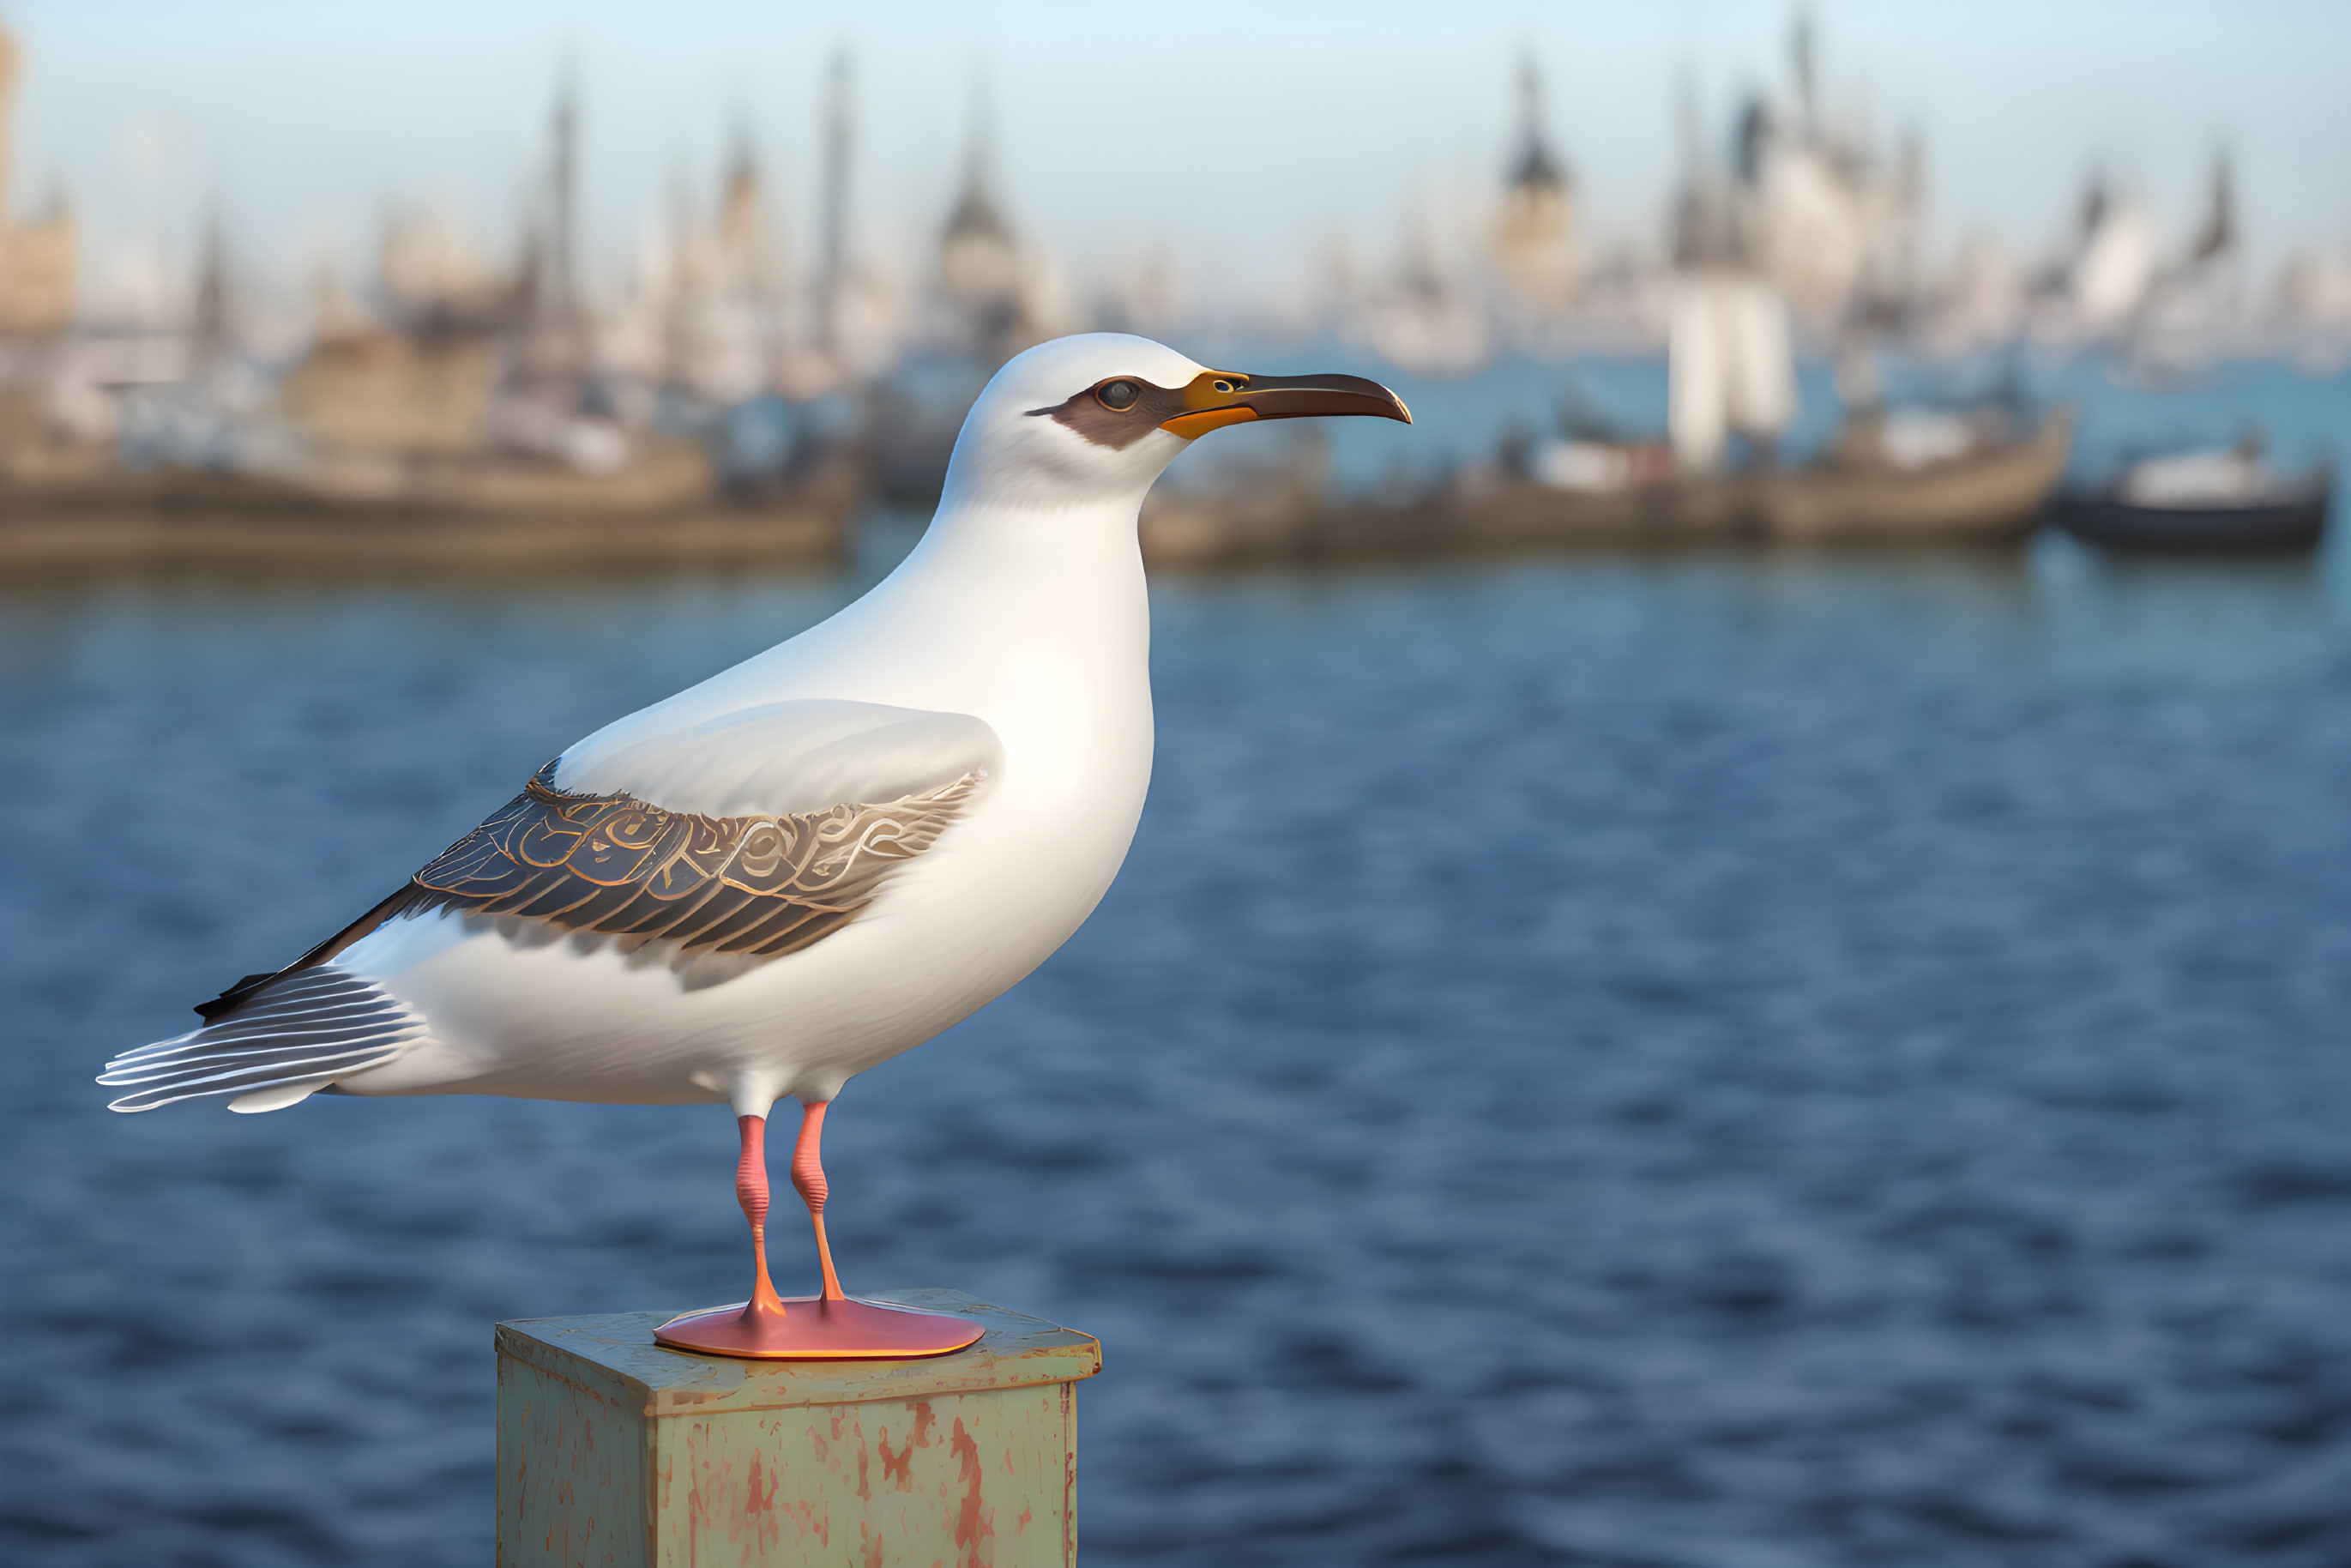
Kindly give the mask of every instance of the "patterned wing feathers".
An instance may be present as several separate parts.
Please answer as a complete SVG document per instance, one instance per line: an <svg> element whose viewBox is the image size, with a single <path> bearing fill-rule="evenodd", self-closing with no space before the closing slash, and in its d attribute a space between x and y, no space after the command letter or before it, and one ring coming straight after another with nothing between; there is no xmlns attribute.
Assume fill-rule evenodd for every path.
<svg viewBox="0 0 2351 1568"><path fill-rule="evenodd" d="M562 929L673 942L684 953L718 952L765 957L799 950L828 934L873 898L890 873L928 849L966 807L985 776L977 769L936 790L885 803L847 803L805 815L715 817L667 810L626 795L579 796L554 788L550 763L516 800L414 875L402 912L443 907L540 921Z"/></svg>
<svg viewBox="0 0 2351 1568"><path fill-rule="evenodd" d="M801 950L841 927L875 896L889 874L928 849L967 806L987 774L977 768L941 788L883 803L846 803L809 814L714 816L668 810L623 793L587 796L559 789L551 761L509 803L413 876L408 885L282 971L248 977L195 1009L207 1019L223 1019L280 978L322 967L388 920L442 908L534 921L560 930L675 943L684 956L713 952L763 959Z"/></svg>

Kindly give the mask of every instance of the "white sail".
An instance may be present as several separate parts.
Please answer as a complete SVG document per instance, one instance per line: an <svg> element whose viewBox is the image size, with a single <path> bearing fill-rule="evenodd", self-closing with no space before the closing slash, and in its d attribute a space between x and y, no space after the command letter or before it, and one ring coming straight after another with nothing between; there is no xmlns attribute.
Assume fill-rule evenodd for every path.
<svg viewBox="0 0 2351 1568"><path fill-rule="evenodd" d="M1702 273L1679 279L1672 297L1668 344L1668 436L1677 467L1687 472L1708 472L1719 465L1728 432L1727 351L1714 295L1719 280Z"/></svg>
<svg viewBox="0 0 2351 1568"><path fill-rule="evenodd" d="M2088 235L2074 269L2072 284L2075 305L2085 319L2094 325L2109 325L2130 314L2145 299L2155 277L2158 258L2154 231L2147 214L2133 202L2112 203Z"/></svg>
<svg viewBox="0 0 2351 1568"><path fill-rule="evenodd" d="M1796 392L1788 312L1784 299L1771 285L1755 277L1705 271L1687 274L1677 282L1672 304L1668 350L1668 434L1677 466L1687 472L1706 472L1719 466L1728 436L1733 431L1761 441L1777 437L1795 417Z"/></svg>
<svg viewBox="0 0 2351 1568"><path fill-rule="evenodd" d="M1774 439L1792 422L1797 407L1788 307L1777 288L1759 278L1730 279L1721 300L1726 337L1731 345L1728 415L1730 427L1755 439Z"/></svg>

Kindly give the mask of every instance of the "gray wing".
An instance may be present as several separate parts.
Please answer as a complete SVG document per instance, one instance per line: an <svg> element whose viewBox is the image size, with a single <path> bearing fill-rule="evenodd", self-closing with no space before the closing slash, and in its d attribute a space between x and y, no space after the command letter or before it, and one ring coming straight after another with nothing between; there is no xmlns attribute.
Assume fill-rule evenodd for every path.
<svg viewBox="0 0 2351 1568"><path fill-rule="evenodd" d="M542 768L515 799L414 874L404 887L282 970L246 977L196 1010L224 1023L281 978L330 961L387 921L444 908L616 938L629 948L666 942L681 958L716 955L754 963L803 949L849 923L907 862L926 852L978 799L1002 754L993 729L974 716L844 702L771 704L666 732L640 725L658 708L601 732Z"/></svg>
<svg viewBox="0 0 2351 1568"><path fill-rule="evenodd" d="M931 790L879 802L845 802L814 812L719 816L663 810L625 793L588 796L551 786L551 764L514 801L416 873L392 915L444 907L643 942L671 942L682 955L715 953L762 958L800 950L848 922L904 863L927 851L970 802L986 777L977 768Z"/></svg>
<svg viewBox="0 0 2351 1568"><path fill-rule="evenodd" d="M669 810L718 817L819 813L847 802L881 802L931 793L969 774L987 775L1001 764L1001 747L992 728L975 716L829 699L805 699L757 706L674 727L664 722L665 704L629 716L565 751L549 781L560 790L590 795L625 794Z"/></svg>

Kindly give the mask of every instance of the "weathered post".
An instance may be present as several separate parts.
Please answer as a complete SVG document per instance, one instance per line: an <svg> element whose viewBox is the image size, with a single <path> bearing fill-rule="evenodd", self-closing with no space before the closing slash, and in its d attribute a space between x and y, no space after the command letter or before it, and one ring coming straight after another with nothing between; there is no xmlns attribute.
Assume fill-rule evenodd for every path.
<svg viewBox="0 0 2351 1568"><path fill-rule="evenodd" d="M1075 1384L1101 1369L1094 1338L943 1290L887 1292L872 1299L978 1319L987 1332L964 1352L910 1361L754 1361L681 1352L656 1345L652 1331L673 1313L636 1312L522 1321L497 1325L497 1562L501 1568L670 1568L722 1563L736 1568L835 1564L1019 1568L1075 1563Z"/></svg>

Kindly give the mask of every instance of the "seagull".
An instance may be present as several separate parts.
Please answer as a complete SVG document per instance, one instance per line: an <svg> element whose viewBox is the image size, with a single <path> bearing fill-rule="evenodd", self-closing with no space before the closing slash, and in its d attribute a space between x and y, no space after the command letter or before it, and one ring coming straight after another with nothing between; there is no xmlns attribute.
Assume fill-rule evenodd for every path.
<svg viewBox="0 0 2351 1568"><path fill-rule="evenodd" d="M517 795L361 916L277 971L247 977L197 1008L199 1028L115 1057L100 1078L123 1113L210 1097L240 1113L277 1112L319 1092L374 1096L476 1093L590 1103L728 1104L738 1126L737 1198L752 1230L754 1284L749 1301L674 1320L656 1337L674 1347L746 1357L825 1358L943 1354L977 1338L977 1323L848 1298L840 1286L824 1229L823 1116L848 1080L955 1025L1028 976L1087 919L1121 868L1144 806L1154 747L1147 597L1136 529L1141 499L1166 465L1201 434L1235 423L1304 416L1412 417L1393 392L1353 375L1258 375L1213 370L1142 337L1101 333L1057 339L1015 356L987 383L962 424L935 519L905 561L864 596L816 627L590 734L538 770ZM766 1121L787 1097L803 1107L789 1172L813 1224L822 1293L785 1301L768 1277Z"/></svg>

